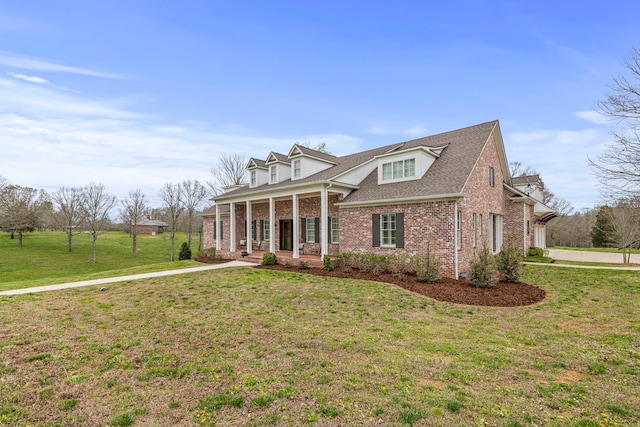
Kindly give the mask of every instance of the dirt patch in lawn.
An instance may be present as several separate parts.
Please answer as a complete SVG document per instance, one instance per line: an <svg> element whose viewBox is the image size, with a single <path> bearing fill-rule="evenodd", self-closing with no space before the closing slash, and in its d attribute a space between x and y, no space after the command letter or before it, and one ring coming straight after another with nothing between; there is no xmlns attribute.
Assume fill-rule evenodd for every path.
<svg viewBox="0 0 640 427"><path fill-rule="evenodd" d="M278 264L269 266L261 265L255 268L288 271L341 278L346 278L391 283L413 292L421 294L436 300L476 306L498 306L503 307L522 306L534 304L544 300L546 294L544 290L529 284L521 282L500 282L495 286L488 288L474 288L465 280L458 280L447 278L442 278L435 283L426 283L419 280L415 275L407 274L402 277L387 273L375 275L371 273L365 273L355 269L349 272L342 271L338 269L330 271L322 268L314 268L300 269Z"/></svg>

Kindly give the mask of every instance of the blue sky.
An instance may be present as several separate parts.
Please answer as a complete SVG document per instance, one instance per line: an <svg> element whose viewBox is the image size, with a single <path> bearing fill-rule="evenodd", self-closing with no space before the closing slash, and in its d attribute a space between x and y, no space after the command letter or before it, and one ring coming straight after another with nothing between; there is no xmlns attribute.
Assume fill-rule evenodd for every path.
<svg viewBox="0 0 640 427"><path fill-rule="evenodd" d="M640 44L637 22L640 6L638 1L451 1L439 3L426 1L179 1L26 0L4 3L0 9L0 174L17 184L53 191L62 186L79 186L98 181L119 198L139 187L156 206L161 185L186 179L210 180L210 171L220 152L265 158L270 151L287 152L294 142L326 143L332 153L340 155L499 119L509 160L537 169L550 190L579 210L597 205L600 192L587 164L587 155L596 158L610 138L610 126L593 112L595 102L605 95L612 76L623 72L621 62L632 46Z"/></svg>

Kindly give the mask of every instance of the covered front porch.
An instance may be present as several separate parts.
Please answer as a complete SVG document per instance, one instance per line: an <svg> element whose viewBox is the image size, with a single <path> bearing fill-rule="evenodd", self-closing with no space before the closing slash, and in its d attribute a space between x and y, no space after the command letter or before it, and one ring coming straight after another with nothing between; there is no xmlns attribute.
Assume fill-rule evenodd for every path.
<svg viewBox="0 0 640 427"><path fill-rule="evenodd" d="M316 255L310 255L298 254L298 257L294 258L292 251L276 251L277 263L282 265L291 264L292 269L296 269L301 262L305 262L308 267L315 267L319 268L323 267L323 260ZM261 264L263 260L263 254L270 252L266 250L255 250L250 253L248 253L241 251L234 251L234 252L222 250L217 253L225 259L240 260Z"/></svg>

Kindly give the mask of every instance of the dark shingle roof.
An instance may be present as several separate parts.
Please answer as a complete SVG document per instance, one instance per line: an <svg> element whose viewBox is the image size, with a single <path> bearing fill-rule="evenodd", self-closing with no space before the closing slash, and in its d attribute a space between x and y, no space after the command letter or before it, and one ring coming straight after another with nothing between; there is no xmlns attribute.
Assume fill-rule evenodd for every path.
<svg viewBox="0 0 640 427"><path fill-rule="evenodd" d="M328 153L324 153L301 145L295 144L301 152L306 155L320 159L330 161L328 162L336 163L340 160L338 157Z"/></svg>
<svg viewBox="0 0 640 427"><path fill-rule="evenodd" d="M446 146L422 179L388 184L378 185L376 170L363 180L358 190L354 190L345 198L343 202L357 202L423 196L432 196L448 194L461 193L468 178L484 146L498 122L492 121L478 125L409 141L401 144L397 143L353 154L335 158L336 165L310 176L293 181L288 179L275 184L265 184L254 188L244 187L230 191L218 197L223 199L263 191L285 188L291 185L326 182L374 158L399 147L403 150L422 146L434 148Z"/></svg>

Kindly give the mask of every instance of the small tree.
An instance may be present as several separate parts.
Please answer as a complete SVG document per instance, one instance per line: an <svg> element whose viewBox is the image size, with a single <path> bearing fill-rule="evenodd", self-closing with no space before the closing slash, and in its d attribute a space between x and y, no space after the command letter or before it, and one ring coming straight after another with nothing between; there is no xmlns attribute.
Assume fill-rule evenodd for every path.
<svg viewBox="0 0 640 427"><path fill-rule="evenodd" d="M440 277L440 259L433 254L430 247L430 242L427 242L426 247L426 251L424 256L417 256L413 257L416 274L419 279L428 283L435 283Z"/></svg>
<svg viewBox="0 0 640 427"><path fill-rule="evenodd" d="M492 254L487 244L485 242L481 249L475 252L470 262L468 275L467 279L470 284L475 287L485 288L496 285L499 279L499 272L497 267L495 258Z"/></svg>
<svg viewBox="0 0 640 427"><path fill-rule="evenodd" d="M599 207L597 211L595 223L591 231L591 240L593 247L599 248L612 247L617 239L614 228L611 222L612 207L605 205Z"/></svg>
<svg viewBox="0 0 640 427"><path fill-rule="evenodd" d="M98 236L102 231L109 221L109 215L111 211L115 206L117 202L116 197L107 193L105 186L102 184L91 183L84 188L82 199L82 207L89 232L91 233L93 245L92 256L92 262L96 264L96 253Z"/></svg>
<svg viewBox="0 0 640 427"><path fill-rule="evenodd" d="M516 282L520 280L522 276L523 270L521 259L521 253L519 248L515 244L511 236L508 236L505 246L503 245L497 257L497 267L503 279L508 282Z"/></svg>
<svg viewBox="0 0 640 427"><path fill-rule="evenodd" d="M190 248L187 242L183 242L180 249L179 256L179 260L187 260L192 258L192 253Z"/></svg>
<svg viewBox="0 0 640 427"><path fill-rule="evenodd" d="M183 202L182 185L179 183L175 184L167 183L160 191L159 195L162 202L166 218L169 224L171 237L170 261L174 261L175 241L175 236L177 229L178 220L183 209Z"/></svg>
<svg viewBox="0 0 640 427"><path fill-rule="evenodd" d="M0 192L0 229L10 232L13 239L14 233L18 233L18 246L22 247L23 239L23 233L26 231L34 231L39 225L40 219L44 205L49 201L49 195L43 190L38 190L33 188L14 185L6 185Z"/></svg>
<svg viewBox="0 0 640 427"><path fill-rule="evenodd" d="M187 217L187 231L188 237L187 242L189 247L191 246L191 242L194 222L194 215L197 209L201 206L207 195L207 189L198 181L186 180L182 182L182 188L185 212Z"/></svg>
<svg viewBox="0 0 640 427"><path fill-rule="evenodd" d="M121 217L124 223L130 227L130 234L132 238L132 253L133 257L136 257L137 245L138 225L148 208L148 205L144 195L139 188L134 191L130 191L128 197L121 202L122 206Z"/></svg>
<svg viewBox="0 0 640 427"><path fill-rule="evenodd" d="M64 230L67 235L67 240L68 252L72 252L72 245L73 235L81 230L81 226L85 219L85 211L82 207L83 197L83 188L79 187L75 188L69 188L61 187L57 192L53 193L52 197L57 210L54 216L56 223Z"/></svg>

